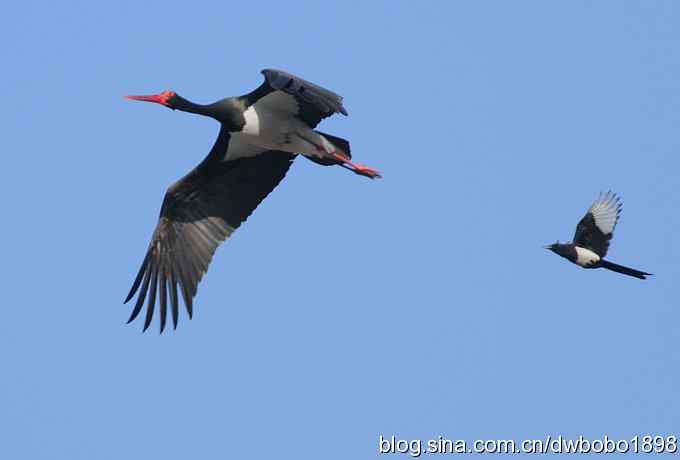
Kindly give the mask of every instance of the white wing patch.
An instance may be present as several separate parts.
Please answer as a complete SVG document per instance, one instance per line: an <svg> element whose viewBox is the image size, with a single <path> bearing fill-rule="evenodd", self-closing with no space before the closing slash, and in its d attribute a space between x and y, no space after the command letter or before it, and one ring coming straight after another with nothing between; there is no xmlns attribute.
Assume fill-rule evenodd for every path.
<svg viewBox="0 0 680 460"><path fill-rule="evenodd" d="M253 157L262 153L267 150L267 149L248 143L246 135L239 133L231 133L227 149L224 156L223 161L229 161L246 157Z"/></svg>
<svg viewBox="0 0 680 460"><path fill-rule="evenodd" d="M293 115L297 115L299 112L299 107L297 102L292 95L277 90L272 92L261 98L254 104L255 110L264 109L268 111L285 113Z"/></svg>
<svg viewBox="0 0 680 460"><path fill-rule="evenodd" d="M246 134L253 136L262 136L267 131L271 131L273 126L284 123L298 114L299 110L298 105L293 96L287 94L280 91L275 91L258 100L257 102L244 111L244 115L245 123L240 132Z"/></svg>
<svg viewBox="0 0 680 460"><path fill-rule="evenodd" d="M600 194L599 198L594 202L589 211L593 216L596 225L603 234L607 235L612 233L618 221L621 212L622 204L616 195L610 191L605 194Z"/></svg>
<svg viewBox="0 0 680 460"><path fill-rule="evenodd" d="M241 131L242 133L251 135L256 136L260 135L260 116L253 105L243 112L245 123Z"/></svg>

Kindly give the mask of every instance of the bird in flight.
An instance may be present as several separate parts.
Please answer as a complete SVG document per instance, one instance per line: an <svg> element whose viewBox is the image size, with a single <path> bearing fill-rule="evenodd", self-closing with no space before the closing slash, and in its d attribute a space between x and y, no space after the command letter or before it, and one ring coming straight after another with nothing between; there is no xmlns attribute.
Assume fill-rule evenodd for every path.
<svg viewBox="0 0 680 460"><path fill-rule="evenodd" d="M558 242L544 247L584 268L603 268L641 279L645 279L652 274L623 266L604 260L606 254L622 209L622 204L619 198L610 191L605 194L601 194L578 224L576 230L573 242L561 244Z"/></svg>
<svg viewBox="0 0 680 460"><path fill-rule="evenodd" d="M167 190L161 208L159 219L143 261L125 302L138 295L128 323L139 315L146 299L147 303L144 331L151 325L158 293L161 334L165 328L169 303L174 329L178 320L178 290L182 296L189 318L193 316L193 298L217 247L236 230L284 177L298 153L321 165L338 165L369 178L381 177L377 170L352 162L349 141L313 129L321 120L337 113L347 115L340 96L328 90L283 71L267 69L262 71L265 80L257 89L243 96L226 98L207 105L193 103L171 91L149 96L127 96L128 99L157 103L172 109L206 116L217 120L221 126L217 140L207 156L201 163Z"/></svg>

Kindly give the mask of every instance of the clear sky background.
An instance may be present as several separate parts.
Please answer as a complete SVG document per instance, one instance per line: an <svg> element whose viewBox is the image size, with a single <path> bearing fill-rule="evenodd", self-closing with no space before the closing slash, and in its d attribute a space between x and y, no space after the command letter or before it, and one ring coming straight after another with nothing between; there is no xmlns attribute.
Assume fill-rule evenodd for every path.
<svg viewBox="0 0 680 460"><path fill-rule="evenodd" d="M539 438L550 435L629 438L637 434L680 434L680 242L680 178L680 4L674 1L472 2L79 2L10 2L3 9L0 83L3 217L2 320L0 324L0 459L236 458L369 459L378 457L378 435L428 439L441 435L452 439ZM350 139L356 160L381 169L385 179L374 181L298 158L285 180L218 252L196 296L194 320L182 316L177 330L159 336L157 322L143 335L140 322L125 326L131 307L122 304L148 245L165 189L204 158L219 131L215 121L120 98L171 89L198 103L249 92L261 83L261 68L282 68L342 94L350 116L327 119L319 129ZM575 226L600 191L612 188L622 196L625 207L609 254L611 260L656 274L646 282L602 270L584 271L542 248L547 243L572 239Z"/></svg>

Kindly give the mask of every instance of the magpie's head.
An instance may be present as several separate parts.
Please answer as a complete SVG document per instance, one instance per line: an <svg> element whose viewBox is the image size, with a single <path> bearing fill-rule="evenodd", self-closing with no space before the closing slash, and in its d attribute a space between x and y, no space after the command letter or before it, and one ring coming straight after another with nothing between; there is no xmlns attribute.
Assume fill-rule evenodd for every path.
<svg viewBox="0 0 680 460"><path fill-rule="evenodd" d="M553 244L549 244L551 245L544 246L544 248L553 252L560 255L564 256L568 250L569 244L560 244L558 240Z"/></svg>
<svg viewBox="0 0 680 460"><path fill-rule="evenodd" d="M544 249L550 250L554 252L555 252L556 247L559 246L559 241L557 241L553 244L552 244L544 246Z"/></svg>

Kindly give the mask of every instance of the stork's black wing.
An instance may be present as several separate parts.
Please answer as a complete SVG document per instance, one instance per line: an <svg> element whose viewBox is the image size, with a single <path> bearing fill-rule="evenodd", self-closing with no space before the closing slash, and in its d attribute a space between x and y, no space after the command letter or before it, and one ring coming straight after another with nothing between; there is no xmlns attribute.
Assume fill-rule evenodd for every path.
<svg viewBox="0 0 680 460"><path fill-rule="evenodd" d="M168 189L163 202L158 223L140 269L125 302L129 301L139 289L137 300L128 322L134 320L141 311L145 298L148 298L144 330L148 328L152 320L157 293L159 298L160 312L160 332L165 328L168 302L172 308L173 327L176 327L178 318L178 285L190 318L193 312L192 298L196 295L198 284L205 273L216 249L254 210L259 204L281 181L291 165L294 155L278 151L264 151L258 155L229 161L222 161L229 142L229 133L223 128L214 147L206 159L191 172Z"/></svg>
<svg viewBox="0 0 680 460"><path fill-rule="evenodd" d="M316 127L321 120L336 113L348 114L342 103L342 97L335 93L303 79L283 71L271 69L266 69L261 72L265 77L265 82L254 91L244 97L248 106L255 104L263 105L276 110L290 113L306 123L312 128Z"/></svg>
<svg viewBox="0 0 680 460"><path fill-rule="evenodd" d="M576 229L573 244L590 249L603 258L606 254L611 240L613 236L613 232L621 213L622 205L619 198L613 192L608 192L605 194L601 194L578 224Z"/></svg>

